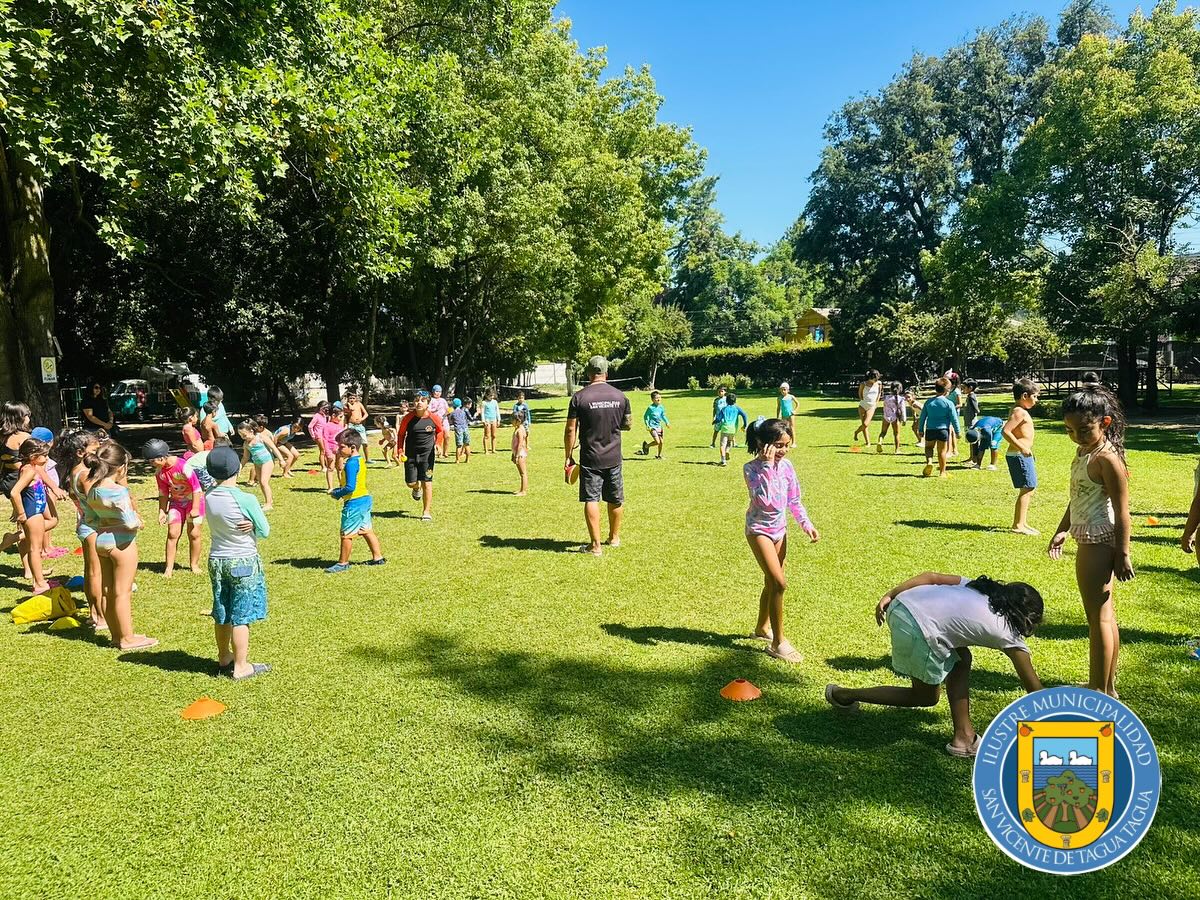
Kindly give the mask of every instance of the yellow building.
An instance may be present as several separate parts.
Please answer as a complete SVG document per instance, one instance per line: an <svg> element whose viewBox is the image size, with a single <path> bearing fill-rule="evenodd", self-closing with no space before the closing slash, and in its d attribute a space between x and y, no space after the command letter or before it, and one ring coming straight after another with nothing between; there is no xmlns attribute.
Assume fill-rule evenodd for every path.
<svg viewBox="0 0 1200 900"><path fill-rule="evenodd" d="M805 343L810 340L814 343L821 344L830 342L832 329L830 319L840 311L835 308L811 308L797 319L795 330L784 337L785 342L795 344Z"/></svg>

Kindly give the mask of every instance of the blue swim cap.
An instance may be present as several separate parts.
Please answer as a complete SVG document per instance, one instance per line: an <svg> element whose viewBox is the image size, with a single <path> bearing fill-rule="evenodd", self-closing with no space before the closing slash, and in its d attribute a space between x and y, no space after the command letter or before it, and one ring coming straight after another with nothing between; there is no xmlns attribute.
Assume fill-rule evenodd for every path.
<svg viewBox="0 0 1200 900"><path fill-rule="evenodd" d="M30 432L31 438L48 443L54 441L54 434L49 428L43 427L36 427Z"/></svg>
<svg viewBox="0 0 1200 900"><path fill-rule="evenodd" d="M462 408L462 400L458 398L454 398L452 404L455 409Z"/></svg>
<svg viewBox="0 0 1200 900"><path fill-rule="evenodd" d="M443 387L439 384L435 384L432 389L433 392L441 392Z"/></svg>

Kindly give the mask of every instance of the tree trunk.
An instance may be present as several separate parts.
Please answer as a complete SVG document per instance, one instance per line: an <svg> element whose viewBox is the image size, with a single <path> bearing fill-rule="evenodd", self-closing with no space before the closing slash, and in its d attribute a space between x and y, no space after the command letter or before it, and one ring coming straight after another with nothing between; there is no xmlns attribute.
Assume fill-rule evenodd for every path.
<svg viewBox="0 0 1200 900"><path fill-rule="evenodd" d="M1123 405L1127 409L1137 408L1137 344L1135 338L1124 332L1117 341L1118 372L1118 395Z"/></svg>
<svg viewBox="0 0 1200 900"><path fill-rule="evenodd" d="M331 404L341 399L340 394L340 387L341 371L337 364L332 360L327 360L322 367L321 375L326 387L327 400Z"/></svg>
<svg viewBox="0 0 1200 900"><path fill-rule="evenodd" d="M31 407L33 423L56 428L63 422L58 383L43 384L40 359L57 357L53 341L54 317L54 288L50 270L49 229L44 210L42 185L38 173L28 161L9 155L5 135L0 131L0 256L0 397L21 400Z"/></svg>
<svg viewBox="0 0 1200 900"><path fill-rule="evenodd" d="M656 386L656 376L659 364L657 360L652 362L649 373L648 384L648 390L654 390Z"/></svg>
<svg viewBox="0 0 1200 900"><path fill-rule="evenodd" d="M1157 409L1159 404L1158 377L1158 332L1157 327L1151 327L1148 342L1147 354L1146 385L1143 405L1146 409L1153 410Z"/></svg>

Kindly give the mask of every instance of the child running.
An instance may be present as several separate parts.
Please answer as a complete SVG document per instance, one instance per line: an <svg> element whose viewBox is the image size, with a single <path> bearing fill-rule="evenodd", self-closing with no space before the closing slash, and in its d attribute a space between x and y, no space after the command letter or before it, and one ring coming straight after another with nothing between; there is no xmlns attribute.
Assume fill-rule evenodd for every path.
<svg viewBox="0 0 1200 900"><path fill-rule="evenodd" d="M882 386L880 379L880 373L874 369L869 369L858 387L860 425L856 428L853 438L853 445L858 446L860 432L864 443L870 444L870 427L880 397Z"/></svg>
<svg viewBox="0 0 1200 900"><path fill-rule="evenodd" d="M385 465L400 465L398 449L396 443L396 431L384 416L375 416L373 422L380 432L380 447Z"/></svg>
<svg viewBox="0 0 1200 900"><path fill-rule="evenodd" d="M890 428L893 434L894 448L894 454L900 454L900 427L906 423L907 403L902 384L897 381L893 381L884 399L883 422L876 448L878 454L883 452L883 442Z"/></svg>
<svg viewBox="0 0 1200 900"><path fill-rule="evenodd" d="M710 448L715 450L720 432L720 426L721 412L727 403L727 389L723 385L716 388L716 395L713 401L712 407L713 413L713 427L712 438L710 442Z"/></svg>
<svg viewBox="0 0 1200 900"><path fill-rule="evenodd" d="M231 447L217 446L207 454L206 471L215 484L205 496L211 539L208 565L213 595L212 614L217 655L218 674L231 676L234 681L243 681L270 672L270 665L249 662L249 626L267 617L267 595L264 569L256 542L270 534L269 522L255 497L236 486L242 463L238 455Z"/></svg>
<svg viewBox="0 0 1200 900"><path fill-rule="evenodd" d="M164 578L172 578L178 546L182 531L186 526L189 548L189 569L194 574L201 574L200 563L202 528L205 510L201 486L195 472L185 468L185 460L171 454L167 442L152 438L142 447L142 458L153 465L159 496L158 523L168 527L165 549Z"/></svg>
<svg viewBox="0 0 1200 900"><path fill-rule="evenodd" d="M518 470L520 486L516 496L526 496L528 492L528 473L527 469L528 441L527 432L525 428L525 412L518 410L513 416L512 459Z"/></svg>
<svg viewBox="0 0 1200 900"><path fill-rule="evenodd" d="M463 406L462 399L454 398L449 416L449 425L454 432L456 455L456 464L460 462L469 462L471 453L471 446L469 429L470 421L469 412ZM528 446L528 429L526 429L526 446Z"/></svg>
<svg viewBox="0 0 1200 900"><path fill-rule="evenodd" d="M641 451L642 455L648 455L648 450L652 443L657 449L656 459L663 459L664 428L670 428L670 423L661 401L661 393L656 390L651 392L650 399L650 404L644 414L644 424L650 434L650 441L643 441Z"/></svg>
<svg viewBox="0 0 1200 900"><path fill-rule="evenodd" d="M748 418L745 412L737 403L737 396L732 392L727 392L724 399L724 404L720 409L716 423L720 436L720 443L719 447L720 459L719 464L722 468L727 465L730 449L734 446L739 426L746 429L748 422Z"/></svg>
<svg viewBox="0 0 1200 900"><path fill-rule="evenodd" d="M44 537L47 530L55 526L58 520L55 504L41 475L49 458L50 445L44 441L31 437L20 444L17 456L20 465L16 481L8 494L14 510L14 518L21 530L19 552L29 571L33 595L44 593L51 588L43 570Z"/></svg>
<svg viewBox="0 0 1200 900"><path fill-rule="evenodd" d="M785 458L793 442L786 421L779 419L760 419L746 431L747 451L756 457L745 465L743 471L749 495L749 505L746 515L746 537L764 576L764 585L760 595L759 612L754 637L767 642L766 653L789 663L800 663L804 657L784 638L783 619L783 601L787 583L783 569L787 553L787 515L789 511L812 543L819 541L819 532L810 520L802 503L800 488L791 462Z"/></svg>
<svg viewBox="0 0 1200 900"><path fill-rule="evenodd" d="M1029 535L1039 535L1038 531L1028 525L1027 518L1033 493L1038 486L1035 459L1033 454L1034 434L1034 424L1029 412L1038 401L1038 386L1028 378L1022 378L1013 383L1012 387L1015 404L1007 421L1003 427L1002 433L1008 445L1006 460L1012 484L1018 491L1011 530L1015 533Z"/></svg>
<svg viewBox="0 0 1200 900"><path fill-rule="evenodd" d="M495 447L500 418L500 409L494 389L489 389L482 407L483 429L483 444L485 453L496 453Z"/></svg>
<svg viewBox="0 0 1200 900"><path fill-rule="evenodd" d="M85 459L87 474L83 483L90 520L97 533L96 542L104 601L104 620L108 626L113 645L122 650L142 650L157 646L158 640L134 631L131 600L133 584L138 564L137 533L143 526L126 485L129 454L117 441L110 440L99 444Z"/></svg>
<svg viewBox="0 0 1200 900"><path fill-rule="evenodd" d="M340 487L329 492L332 497L344 501L341 515L340 540L340 555L337 563L325 569L326 574L338 574L349 570L353 538L360 535L366 542L371 555L368 565L384 565L386 561L382 554L379 540L373 530L372 515L372 498L367 485L367 466L360 453L364 439L356 429L346 428L337 437Z"/></svg>
<svg viewBox="0 0 1200 900"><path fill-rule="evenodd" d="M933 707L939 702L940 686L945 681L954 730L945 752L958 758L974 758L981 744L970 717L969 684L972 661L971 647L988 647L1007 654L1026 692L1041 690L1025 638L1033 634L1043 617L1044 603L1039 593L1027 583L1000 583L985 576L972 580L955 575L925 573L901 583L881 598L875 610L877 625L887 622L891 637L892 665L896 672L911 679L911 687L883 686L851 689L828 683L824 697L833 707L855 709L860 702L898 707Z"/></svg>
<svg viewBox="0 0 1200 900"><path fill-rule="evenodd" d="M254 474L248 483L252 485L257 484L263 492L264 501L263 512L270 512L273 508L273 494L270 482L273 471L273 457L278 460L281 466L285 464L283 458L270 435L260 423L253 419L245 419L238 425L238 432L243 442L242 464L252 463L254 467Z"/></svg>
<svg viewBox="0 0 1200 900"><path fill-rule="evenodd" d="M293 477L292 469L299 459L299 453L291 444L292 437L303 433L302 418L297 416L293 422L280 426L273 431L271 438L283 461L280 477L289 478ZM266 429L268 424L267 416L259 414L254 419L262 428Z"/></svg>
<svg viewBox="0 0 1200 900"><path fill-rule="evenodd" d="M405 463L405 479L414 500L421 500L423 504L422 521L432 521L433 472L435 461L435 447L440 444L444 428L442 421L429 410L429 393L418 391L413 411L402 420L397 433L397 441L403 446L407 459Z"/></svg>
<svg viewBox="0 0 1200 900"><path fill-rule="evenodd" d="M1114 580L1125 582L1135 577L1130 554L1130 523L1128 477L1124 453L1125 420L1119 401L1106 387L1096 384L1066 396L1062 408L1066 433L1079 446L1071 467L1069 505L1048 548L1051 559L1059 560L1068 535L1077 541L1076 578L1089 625L1089 688L1117 698L1115 681L1120 642L1113 595Z"/></svg>
<svg viewBox="0 0 1200 900"><path fill-rule="evenodd" d="M942 377L935 382L936 396L925 402L922 408L918 428L924 436L926 464L923 471L923 477L930 477L933 472L932 456L936 449L938 460L939 477L947 477L946 467L951 438L951 434L958 435L959 423L957 411L946 395L950 387L948 379Z"/></svg>

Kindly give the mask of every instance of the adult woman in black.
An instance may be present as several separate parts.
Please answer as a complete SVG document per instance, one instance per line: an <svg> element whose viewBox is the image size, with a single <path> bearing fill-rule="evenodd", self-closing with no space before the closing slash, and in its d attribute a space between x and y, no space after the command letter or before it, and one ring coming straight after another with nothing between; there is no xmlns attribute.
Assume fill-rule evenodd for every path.
<svg viewBox="0 0 1200 900"><path fill-rule="evenodd" d="M108 432L114 427L114 418L107 399L104 395L104 387L99 383L93 383L90 396L84 398L81 405L82 424L87 430Z"/></svg>

